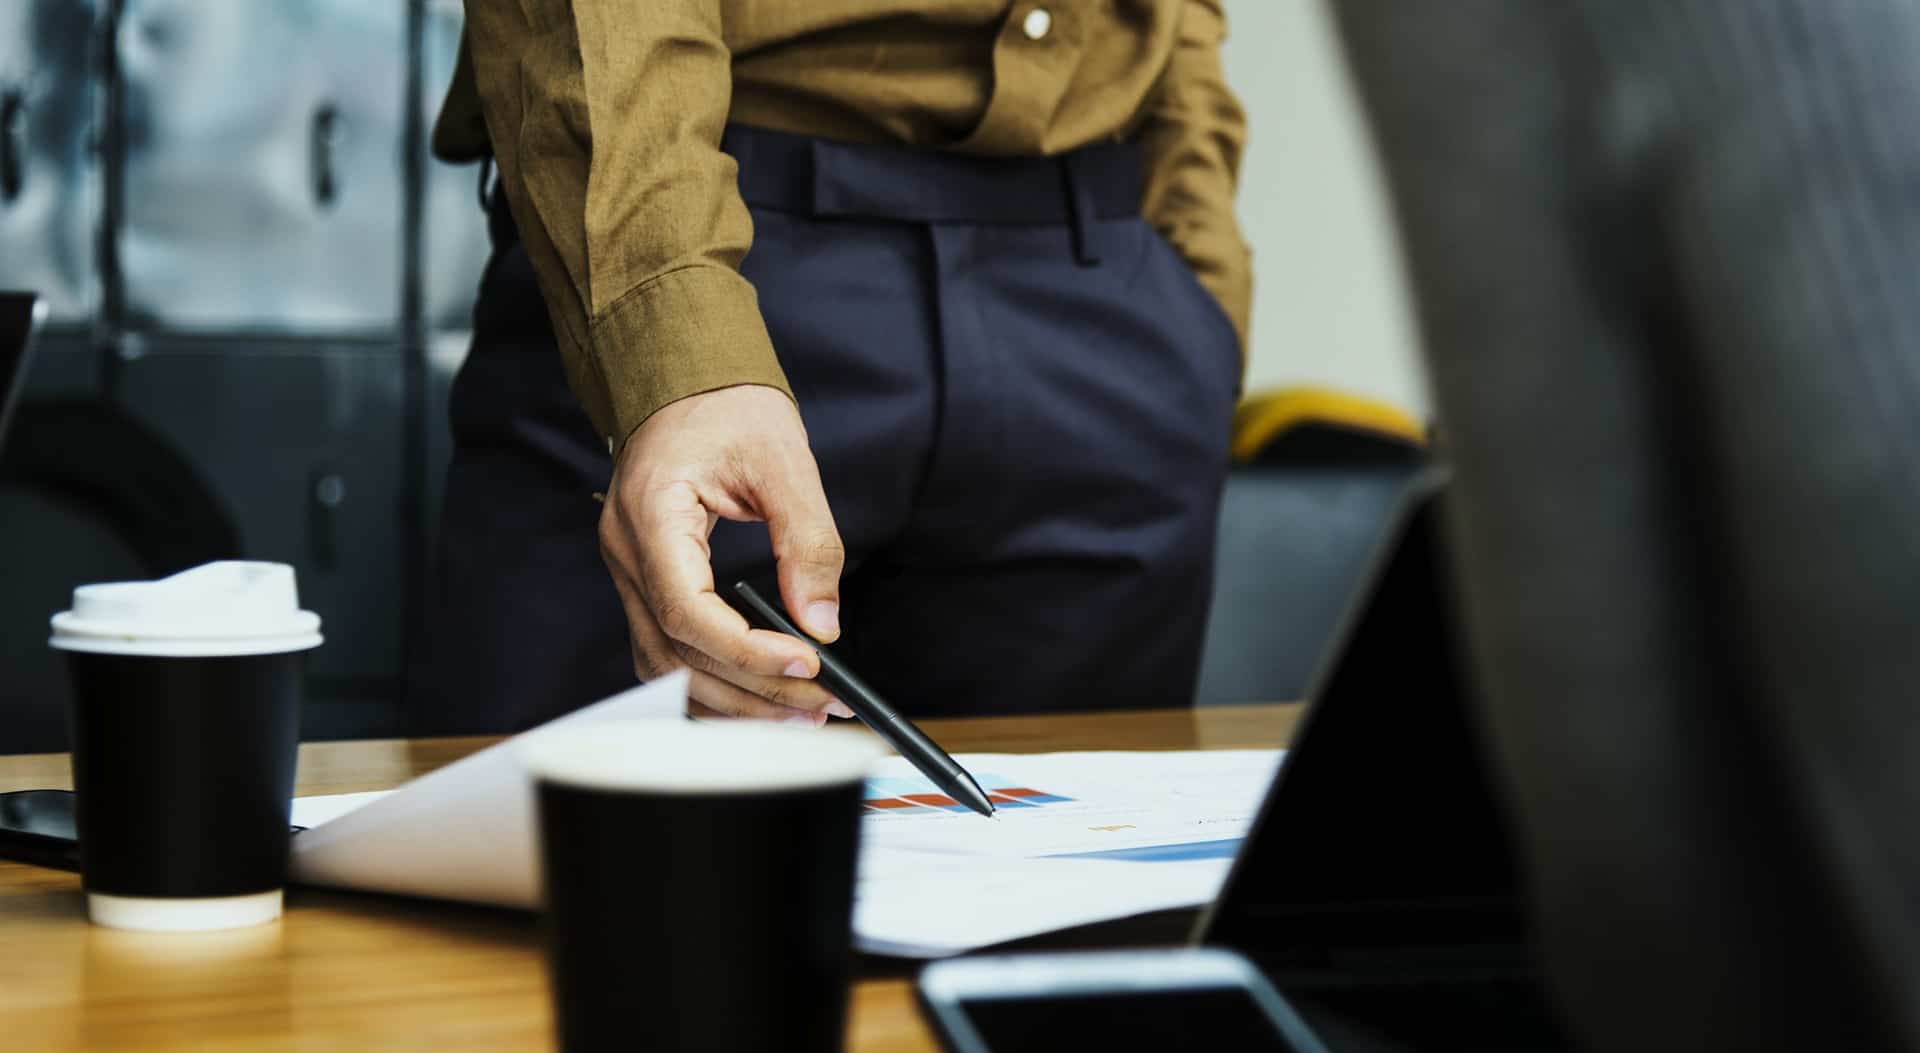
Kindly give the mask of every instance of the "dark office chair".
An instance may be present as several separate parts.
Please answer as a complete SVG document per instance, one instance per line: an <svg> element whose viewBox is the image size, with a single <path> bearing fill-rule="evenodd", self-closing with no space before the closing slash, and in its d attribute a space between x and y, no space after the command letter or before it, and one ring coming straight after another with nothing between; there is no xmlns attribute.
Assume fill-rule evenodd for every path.
<svg viewBox="0 0 1920 1053"><path fill-rule="evenodd" d="M0 541L6 609L0 613L0 667L8 671L0 690L0 754L67 750L66 679L61 656L47 647L48 617L69 605L75 583L160 577L210 560L236 557L242 550L238 529L210 486L166 439L111 405L87 399L66 398L26 401L14 417L0 461Z"/></svg>
<svg viewBox="0 0 1920 1053"><path fill-rule="evenodd" d="M1889 0L1496 0L1336 0L1334 7L1387 166L1417 297L1439 416L1456 465L1452 549L1484 732L1516 819L1538 933L1568 1020L1592 1050L1914 1050L1920 1042L1920 472L1920 6Z"/></svg>
<svg viewBox="0 0 1920 1053"><path fill-rule="evenodd" d="M1291 388L1250 395L1235 417L1234 464L1225 483L1218 534L1214 590L1196 694L1198 705L1302 699L1395 506L1424 459L1422 427L1404 412L1371 400L1319 389Z"/></svg>

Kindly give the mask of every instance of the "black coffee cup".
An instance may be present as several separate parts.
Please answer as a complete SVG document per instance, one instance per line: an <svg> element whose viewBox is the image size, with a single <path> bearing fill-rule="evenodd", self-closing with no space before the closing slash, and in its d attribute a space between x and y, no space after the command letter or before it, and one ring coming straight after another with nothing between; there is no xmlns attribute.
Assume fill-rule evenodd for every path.
<svg viewBox="0 0 1920 1053"><path fill-rule="evenodd" d="M832 1053L842 1049L849 987L854 878L863 774L882 751L867 734L775 726L662 720L605 724L548 733L531 740L521 755L535 782L553 1001L560 1047L569 1053L605 1050Z"/></svg>
<svg viewBox="0 0 1920 1053"><path fill-rule="evenodd" d="M280 917L286 877L290 810L299 734L304 652L320 644L318 617L299 609L292 568L279 564L224 562L205 565L158 581L89 585L75 589L73 610L54 616L51 646L68 652L74 777L83 881L93 922L117 928L182 931L232 928L268 922Z"/></svg>

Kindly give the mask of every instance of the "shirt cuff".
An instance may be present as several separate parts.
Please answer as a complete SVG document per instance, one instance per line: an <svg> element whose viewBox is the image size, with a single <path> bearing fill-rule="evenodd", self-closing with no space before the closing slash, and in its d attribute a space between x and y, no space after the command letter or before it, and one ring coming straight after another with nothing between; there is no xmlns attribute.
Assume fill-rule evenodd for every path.
<svg viewBox="0 0 1920 1053"><path fill-rule="evenodd" d="M589 336L593 357L605 385L612 419L608 445L616 452L626 439L657 410L682 398L730 386L763 384L793 396L768 336L752 285L734 269L713 265L694 265L666 272L633 289L593 322Z"/></svg>

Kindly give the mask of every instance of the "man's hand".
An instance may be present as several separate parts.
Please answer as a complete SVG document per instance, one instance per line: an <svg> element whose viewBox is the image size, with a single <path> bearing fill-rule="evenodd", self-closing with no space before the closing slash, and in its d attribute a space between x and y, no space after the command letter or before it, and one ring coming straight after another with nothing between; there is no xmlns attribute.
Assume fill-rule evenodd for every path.
<svg viewBox="0 0 1920 1053"><path fill-rule="evenodd" d="M637 676L648 680L684 666L691 668L691 713L813 723L853 713L815 682L819 658L809 647L783 634L754 629L716 593L708 538L718 519L767 522L784 602L795 623L825 643L838 638L838 586L844 555L800 417L790 398L773 388L745 384L685 398L657 410L628 440L618 459L598 527L602 553L627 613Z"/></svg>

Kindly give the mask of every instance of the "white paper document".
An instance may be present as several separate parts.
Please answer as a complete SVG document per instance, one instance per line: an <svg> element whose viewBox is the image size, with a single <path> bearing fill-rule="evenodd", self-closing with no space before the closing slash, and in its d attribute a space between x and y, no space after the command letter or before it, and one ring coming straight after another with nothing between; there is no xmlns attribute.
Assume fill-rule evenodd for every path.
<svg viewBox="0 0 1920 1053"><path fill-rule="evenodd" d="M1171 909L1188 908L1210 901L1225 876L1227 861L1198 861L1152 864L1064 859L1037 860L970 858L958 861L951 855L882 850L863 854L857 884L854 926L858 947L868 952L915 958L939 957L1069 928Z"/></svg>
<svg viewBox="0 0 1920 1053"><path fill-rule="evenodd" d="M464 758L386 793L339 795L294 800L291 822L308 828L293 839L290 863L292 880L301 883L497 905L531 907L538 901L531 782L516 756L527 741L550 730L595 722L641 719L679 719L685 708L687 676L683 671L617 695Z"/></svg>
<svg viewBox="0 0 1920 1053"><path fill-rule="evenodd" d="M1203 904L1215 897L1276 769L1280 754L1272 751L1062 753L1046 755L963 754L956 757L986 790L998 809L993 819L980 818L936 791L901 758L887 757L868 778L854 928L863 949L906 956L933 957L1090 923Z"/></svg>
<svg viewBox="0 0 1920 1053"><path fill-rule="evenodd" d="M997 817L983 819L944 797L898 756L879 761L867 785L856 893L855 929L858 946L873 952L918 957L938 956L1084 924L1206 903L1216 894L1281 756L1273 751L1210 751L958 755L996 802ZM515 759L518 746L549 729L588 721L675 718L684 710L685 679L676 677L625 693L457 762L393 791L296 799L292 822L309 828L293 840L293 875L296 882L515 907L533 907L539 896L530 782Z"/></svg>
<svg viewBox="0 0 1920 1053"><path fill-rule="evenodd" d="M1086 752L1032 755L968 754L957 757L996 804L996 817L986 821L942 796L901 757L887 757L871 773L863 838L869 846L1009 858L1076 856L1134 861L1230 859L1247 830L1280 756L1276 751Z"/></svg>

